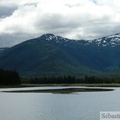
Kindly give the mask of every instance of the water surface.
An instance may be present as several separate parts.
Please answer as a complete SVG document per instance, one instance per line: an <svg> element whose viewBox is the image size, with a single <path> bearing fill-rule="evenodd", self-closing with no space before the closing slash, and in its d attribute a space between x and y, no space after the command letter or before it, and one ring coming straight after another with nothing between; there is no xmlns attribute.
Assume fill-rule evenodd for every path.
<svg viewBox="0 0 120 120"><path fill-rule="evenodd" d="M115 90L114 91L96 92L80 92L69 94L65 94L39 93L10 93L0 92L0 119L3 120L99 120L99 117L100 111L120 111L120 88L115 88ZM57 89L58 87L38 87L34 88L17 88L17 90L45 89ZM13 89L1 89L0 91L7 90L7 91L12 90L16 90L15 88ZM65 88L67 87L59 87L60 89Z"/></svg>

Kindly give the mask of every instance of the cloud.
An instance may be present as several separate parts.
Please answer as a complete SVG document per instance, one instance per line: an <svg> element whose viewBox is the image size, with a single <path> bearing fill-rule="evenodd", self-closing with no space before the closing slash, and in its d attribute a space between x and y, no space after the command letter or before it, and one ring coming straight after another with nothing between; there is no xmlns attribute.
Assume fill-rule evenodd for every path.
<svg viewBox="0 0 120 120"><path fill-rule="evenodd" d="M14 7L6 7L0 6L0 18L4 18L8 16L11 16L13 12L18 8Z"/></svg>
<svg viewBox="0 0 120 120"><path fill-rule="evenodd" d="M119 9L120 5L120 1L118 0L86 0L59 0L61 1L53 0L20 0L22 1L14 0L1 0L0 3L1 8L6 8L6 10L4 9L3 10L0 14L0 35L7 35L16 36L17 39L19 34L20 35L24 37L20 37L16 43L19 42L18 43L24 39L28 38L30 37L25 37L25 35L31 37L38 36L45 33L51 33L63 36L64 37L72 38L77 39L92 39L104 36L118 32L120 32L119 28L120 24L119 22L120 20L120 11ZM4 16L6 17L1 17ZM12 40L7 40L10 41Z"/></svg>
<svg viewBox="0 0 120 120"><path fill-rule="evenodd" d="M33 36L29 34L30 35L26 34L22 34L24 33L18 34L20 33L17 33L13 34L4 34L0 35L0 47L10 47L25 41L32 38L32 37L36 37L34 36Z"/></svg>

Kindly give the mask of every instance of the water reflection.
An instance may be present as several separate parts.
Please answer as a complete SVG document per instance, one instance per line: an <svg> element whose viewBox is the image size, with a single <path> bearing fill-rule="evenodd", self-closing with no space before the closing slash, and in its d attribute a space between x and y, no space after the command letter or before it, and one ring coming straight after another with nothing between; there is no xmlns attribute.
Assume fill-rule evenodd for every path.
<svg viewBox="0 0 120 120"><path fill-rule="evenodd" d="M20 90L16 90L2 91L5 92L9 92L20 93L24 93L22 92L27 93L34 93L32 92L37 93L50 93L59 94L57 93L62 94L69 94L79 92L100 92L104 91L102 92L107 91L112 91L115 89L111 89L99 88L81 88L73 87L69 88L71 87L67 88L63 88L59 87L61 88L55 88L51 89L53 88L49 89L51 88L43 89L31 89L27 90L29 89L25 90L24 89Z"/></svg>

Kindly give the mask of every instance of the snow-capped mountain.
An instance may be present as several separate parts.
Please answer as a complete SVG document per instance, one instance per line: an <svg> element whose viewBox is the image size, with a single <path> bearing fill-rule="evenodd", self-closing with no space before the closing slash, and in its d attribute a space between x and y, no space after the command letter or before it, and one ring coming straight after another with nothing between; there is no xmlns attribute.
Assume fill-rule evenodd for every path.
<svg viewBox="0 0 120 120"><path fill-rule="evenodd" d="M70 39L64 38L60 36L57 36L53 34L43 34L40 38L41 40L45 40L52 43L62 45L60 44L64 44L65 47L67 45L65 44L69 41L70 43L72 40L70 42Z"/></svg>
<svg viewBox="0 0 120 120"><path fill-rule="evenodd" d="M119 46L120 44L120 33L116 33L118 34L111 35L104 37L92 40L80 40L70 39L59 36L58 36L51 34L45 34L40 37L40 39L43 39L50 42L55 43L61 45L59 44L64 44L64 46L67 46L69 43L74 44L75 43L83 45L95 45L103 47L107 46L116 47L114 46Z"/></svg>
<svg viewBox="0 0 120 120"><path fill-rule="evenodd" d="M87 75L95 73L105 72L110 73L114 72L117 73L120 71L120 34L116 34L104 37L90 41L86 40L78 40L70 39L58 36L51 34L45 34L41 36L24 42L10 48L2 52L0 52L0 68L16 70L21 74L19 75L28 76L40 76L49 75L47 76L56 75L74 75L78 76L83 75Z"/></svg>
<svg viewBox="0 0 120 120"><path fill-rule="evenodd" d="M111 35L106 37L104 37L97 39L93 40L93 44L94 43L99 46L110 46L114 47L120 45L120 33L116 33L118 34Z"/></svg>
<svg viewBox="0 0 120 120"><path fill-rule="evenodd" d="M40 37L39 38L39 39L48 41L55 44L59 44L59 46L64 45L62 46L67 46L71 44L77 43L78 44L85 45L89 45L91 42L92 41L82 40L70 39L59 36L53 35L55 34L44 34Z"/></svg>
<svg viewBox="0 0 120 120"><path fill-rule="evenodd" d="M43 34L40 38L44 39L48 41L54 40L59 42L60 40L64 40L65 42L69 40L69 39L61 37L62 36L57 36L53 34Z"/></svg>

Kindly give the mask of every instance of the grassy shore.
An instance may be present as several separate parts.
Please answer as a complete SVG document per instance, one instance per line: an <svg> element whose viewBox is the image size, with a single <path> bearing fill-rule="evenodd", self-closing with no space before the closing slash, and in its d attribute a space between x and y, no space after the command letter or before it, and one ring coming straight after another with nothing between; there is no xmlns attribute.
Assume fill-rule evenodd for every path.
<svg viewBox="0 0 120 120"><path fill-rule="evenodd" d="M108 83L110 84L106 83L102 83L104 84L23 84L19 86L24 87L45 87L49 86L47 87L52 86L80 86L93 87L120 87L120 84L114 83Z"/></svg>
<svg viewBox="0 0 120 120"><path fill-rule="evenodd" d="M54 87L61 86L80 86L93 87L120 87L120 84L114 83L107 84L103 83L105 84L28 84L14 85L0 85L0 88L16 88L29 87L43 87L56 86Z"/></svg>

